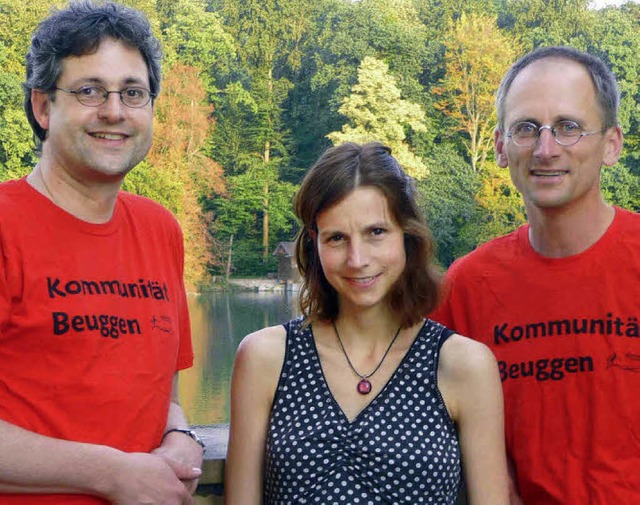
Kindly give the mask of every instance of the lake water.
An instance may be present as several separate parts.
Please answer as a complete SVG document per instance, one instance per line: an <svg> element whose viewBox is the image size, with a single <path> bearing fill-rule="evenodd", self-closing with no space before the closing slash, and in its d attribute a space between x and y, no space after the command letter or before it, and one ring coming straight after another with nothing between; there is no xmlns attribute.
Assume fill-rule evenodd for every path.
<svg viewBox="0 0 640 505"><path fill-rule="evenodd" d="M182 406L191 424L212 424L229 422L230 397L229 390L233 362L237 346L245 335L264 327L279 324L293 318L297 313L297 293L285 292L218 292L189 296L189 302L195 359L193 368L180 373L180 393Z"/></svg>

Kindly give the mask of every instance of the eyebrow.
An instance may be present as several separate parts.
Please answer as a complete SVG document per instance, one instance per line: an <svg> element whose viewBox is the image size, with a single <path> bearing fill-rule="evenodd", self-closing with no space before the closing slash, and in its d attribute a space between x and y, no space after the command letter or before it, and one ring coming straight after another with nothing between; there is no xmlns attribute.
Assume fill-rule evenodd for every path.
<svg viewBox="0 0 640 505"><path fill-rule="evenodd" d="M134 85L144 87L151 86L143 79L132 77L128 77L122 83L124 87L128 87ZM95 77L86 77L84 78L78 78L75 82L81 83L94 84L99 85L104 87L107 85L103 79Z"/></svg>
<svg viewBox="0 0 640 505"><path fill-rule="evenodd" d="M384 220L385 221L379 221L367 225L362 229L365 231L370 231L374 229L383 228L387 228L392 225L388 221ZM337 233L345 235L349 235L347 232L343 231L339 228L328 228L319 232L318 235L320 237L333 235Z"/></svg>
<svg viewBox="0 0 640 505"><path fill-rule="evenodd" d="M584 120L571 115L559 115L550 125L552 126L560 122L565 121L571 121L576 123L580 125L584 123ZM525 122L534 124L541 127L542 123L534 118L529 117L515 120L510 124L508 129L510 129L517 124Z"/></svg>

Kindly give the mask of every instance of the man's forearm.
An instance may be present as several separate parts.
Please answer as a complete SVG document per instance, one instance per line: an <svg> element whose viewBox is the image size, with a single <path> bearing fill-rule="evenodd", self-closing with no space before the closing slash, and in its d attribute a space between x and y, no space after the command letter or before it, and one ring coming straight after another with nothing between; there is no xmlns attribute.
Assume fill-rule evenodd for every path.
<svg viewBox="0 0 640 505"><path fill-rule="evenodd" d="M193 480L199 476L200 470L175 460L170 466L161 455L142 453L128 453L106 446L60 440L33 433L0 420L0 493L41 494L45 493L84 494L99 497L113 503L164 503L168 505L183 505L193 503L190 494L180 479Z"/></svg>
<svg viewBox="0 0 640 505"><path fill-rule="evenodd" d="M176 428L185 428L190 427L182 408L178 402L171 400L167 420L164 432L165 433L170 430Z"/></svg>
<svg viewBox="0 0 640 505"><path fill-rule="evenodd" d="M0 492L45 493L51 492L60 493L103 495L107 490L106 482L109 476L111 467L116 463L120 451L109 447L56 439L28 431L4 421L0 421Z"/></svg>

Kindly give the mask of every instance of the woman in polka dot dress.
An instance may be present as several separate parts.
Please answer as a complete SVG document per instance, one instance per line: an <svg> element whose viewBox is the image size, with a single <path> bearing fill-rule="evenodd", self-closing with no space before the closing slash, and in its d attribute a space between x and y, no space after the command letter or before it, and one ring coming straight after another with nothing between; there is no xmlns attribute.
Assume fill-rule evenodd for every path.
<svg viewBox="0 0 640 505"><path fill-rule="evenodd" d="M226 505L289 504L455 504L463 472L471 505L502 505L508 503L507 475L504 443L502 393L496 362L488 348L423 317L437 305L439 277L433 266L433 240L415 200L413 184L384 145L374 143L361 145L346 143L325 152L305 177L293 205L303 225L296 239L296 257L303 279L300 297L303 317L280 326L266 328L245 337L238 350L233 372L230 439L226 473Z"/></svg>

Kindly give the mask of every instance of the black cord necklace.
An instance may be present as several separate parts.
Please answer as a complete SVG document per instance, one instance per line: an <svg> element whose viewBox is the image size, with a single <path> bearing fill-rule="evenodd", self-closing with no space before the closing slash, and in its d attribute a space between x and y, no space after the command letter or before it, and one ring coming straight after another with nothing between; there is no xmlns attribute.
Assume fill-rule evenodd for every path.
<svg viewBox="0 0 640 505"><path fill-rule="evenodd" d="M361 379L357 385L357 389L358 393L365 395L370 393L372 386L368 379L376 373L382 364L400 333L401 327L399 327L379 363L371 373L364 375L358 372L353 365L346 351L336 326L335 321L333 321L332 324L338 340L341 349L352 371Z"/></svg>

